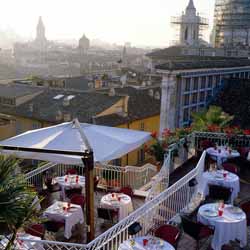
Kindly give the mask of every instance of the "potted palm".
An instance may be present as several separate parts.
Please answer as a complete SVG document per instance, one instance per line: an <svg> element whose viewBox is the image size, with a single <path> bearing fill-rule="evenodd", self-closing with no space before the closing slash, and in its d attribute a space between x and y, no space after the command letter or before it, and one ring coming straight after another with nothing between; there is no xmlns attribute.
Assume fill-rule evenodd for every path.
<svg viewBox="0 0 250 250"><path fill-rule="evenodd" d="M1 232L4 236L8 238L8 242L5 247L5 250L13 249L18 232L21 228L25 228L26 224L32 222L37 221L37 215L36 204L32 204L37 194L33 190L32 188L28 187L25 179L22 174L16 175L14 173L19 163L13 156L6 156L0 155L0 219L1 229L5 227L6 232Z"/></svg>

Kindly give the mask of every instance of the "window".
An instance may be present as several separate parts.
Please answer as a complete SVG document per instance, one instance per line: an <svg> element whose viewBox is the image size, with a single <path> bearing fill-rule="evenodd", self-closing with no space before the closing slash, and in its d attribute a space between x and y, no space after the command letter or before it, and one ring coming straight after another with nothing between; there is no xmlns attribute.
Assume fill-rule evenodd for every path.
<svg viewBox="0 0 250 250"><path fill-rule="evenodd" d="M116 166L121 166L122 165L122 161L120 157L119 159L116 159L112 161L113 165Z"/></svg>
<svg viewBox="0 0 250 250"><path fill-rule="evenodd" d="M208 81L208 88L212 88L213 80L213 76L209 76Z"/></svg>
<svg viewBox="0 0 250 250"><path fill-rule="evenodd" d="M187 107L185 110L184 108L183 117L183 122L188 122L189 120L189 110Z"/></svg>
<svg viewBox="0 0 250 250"><path fill-rule="evenodd" d="M210 89L207 93L207 99L206 97L207 101L211 99L212 95L212 91Z"/></svg>
<svg viewBox="0 0 250 250"><path fill-rule="evenodd" d="M138 156L137 155L138 162L137 160L138 164L139 164L144 162L145 160L145 153L143 148L142 148L137 152Z"/></svg>
<svg viewBox="0 0 250 250"><path fill-rule="evenodd" d="M191 113L192 114L197 112L197 106L193 107L192 106Z"/></svg>
<svg viewBox="0 0 250 250"><path fill-rule="evenodd" d="M198 90L199 80L199 78L197 77L194 78L193 86L193 90Z"/></svg>
<svg viewBox="0 0 250 250"><path fill-rule="evenodd" d="M215 87L218 87L220 84L220 76L216 76L216 80Z"/></svg>
<svg viewBox="0 0 250 250"><path fill-rule="evenodd" d="M192 96L192 104L196 104L197 102L197 95L198 97L197 93L194 93Z"/></svg>
<svg viewBox="0 0 250 250"><path fill-rule="evenodd" d="M201 79L201 89L205 89L206 87L206 78L204 75Z"/></svg>
<svg viewBox="0 0 250 250"><path fill-rule="evenodd" d="M185 94L183 98L184 100L183 101L185 106L189 105L189 96L187 93L186 96Z"/></svg>
<svg viewBox="0 0 250 250"><path fill-rule="evenodd" d="M144 122L141 122L140 125L140 130L144 131L145 127L145 126Z"/></svg>
<svg viewBox="0 0 250 250"><path fill-rule="evenodd" d="M16 124L16 133L17 135L21 133L22 132L20 120L19 122L17 119Z"/></svg>
<svg viewBox="0 0 250 250"><path fill-rule="evenodd" d="M200 91L199 102L204 102L205 100L205 93L203 90L201 93Z"/></svg>
<svg viewBox="0 0 250 250"><path fill-rule="evenodd" d="M186 78L185 85L185 91L190 91L191 79L190 78Z"/></svg>
<svg viewBox="0 0 250 250"><path fill-rule="evenodd" d="M39 129L41 127L39 123L33 123L32 125L32 129Z"/></svg>

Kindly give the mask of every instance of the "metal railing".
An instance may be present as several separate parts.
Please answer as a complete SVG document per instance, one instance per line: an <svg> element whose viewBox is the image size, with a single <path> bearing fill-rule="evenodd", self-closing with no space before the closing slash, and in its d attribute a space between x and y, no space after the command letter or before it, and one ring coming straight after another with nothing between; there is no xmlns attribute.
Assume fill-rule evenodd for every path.
<svg viewBox="0 0 250 250"><path fill-rule="evenodd" d="M42 240L40 241L32 241L23 239L24 244L39 244L39 249L50 250L56 249L75 250L118 250L119 245L125 240L129 239L128 228L135 222L139 222L143 228L137 235L144 235L152 233L151 229L163 223L167 223L173 219L180 212L187 207L192 197L189 185L189 181L195 178L199 178L201 172L204 168L204 161L205 157L203 156L195 169L191 171L185 176L170 187L159 194L151 200L147 202L141 207L132 213L127 217L99 236L88 244L82 245L70 243L66 243ZM171 154L169 154L167 163L171 161Z"/></svg>
<svg viewBox="0 0 250 250"><path fill-rule="evenodd" d="M145 165L141 167L129 166L122 167L110 165L99 165L95 166L95 175L99 176L100 177L100 181L99 183L100 187L107 188L115 188L119 189L126 186L130 186L133 189L139 189L151 181L152 177L156 175L157 173L157 167L151 164L145 164Z"/></svg>
<svg viewBox="0 0 250 250"><path fill-rule="evenodd" d="M196 149L199 149L201 145L200 146L201 141L206 140L208 140L219 145L229 145L235 148L242 147L250 147L250 136L246 135L238 135L222 133L202 132L194 132L193 135L195 146Z"/></svg>

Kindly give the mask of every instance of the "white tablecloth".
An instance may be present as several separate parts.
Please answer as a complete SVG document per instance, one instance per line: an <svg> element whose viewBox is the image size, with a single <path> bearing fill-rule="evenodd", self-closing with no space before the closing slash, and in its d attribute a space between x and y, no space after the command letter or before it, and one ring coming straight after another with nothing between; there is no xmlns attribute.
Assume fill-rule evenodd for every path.
<svg viewBox="0 0 250 250"><path fill-rule="evenodd" d="M66 176L58 177L55 178L55 182L59 184L61 188L61 195L63 200L67 199L66 198L65 190L67 189L78 188L84 188L85 186L85 177L83 176L79 176L78 183L76 183L76 176L78 175L68 175ZM66 183L65 179L67 177L67 181Z"/></svg>
<svg viewBox="0 0 250 250"><path fill-rule="evenodd" d="M133 247L131 246L131 239L124 242L119 246L118 250L148 250L148 249L152 250L157 249L157 245L158 247L158 249L165 250L175 250L175 249L172 245L167 242L155 237L148 237L144 236L146 237L137 237L133 239L132 240L135 243ZM143 239L145 239L149 240L148 244L145 248L143 245Z"/></svg>
<svg viewBox="0 0 250 250"><path fill-rule="evenodd" d="M199 184L199 192L205 196L207 196L209 193L209 189L208 185L211 184L217 185L230 188L232 189L231 202L232 204L235 198L237 198L238 194L240 191L240 181L238 176L232 173L226 171L222 171L221 170L217 171L209 172L204 172L202 175L201 181ZM227 174L226 178L223 177L223 172L226 172Z"/></svg>
<svg viewBox="0 0 250 250"><path fill-rule="evenodd" d="M233 214L229 209L233 207L230 205L225 205L224 211L222 216L220 218L219 216L211 217L204 215L205 212L211 210L217 211L217 204L208 204L201 206L198 212L198 221L206 225L214 226L215 230L214 235L212 241L212 248L215 250L221 250L221 248L224 244L228 244L231 240L233 241L237 239L240 241L240 246L245 247L247 243L247 227L246 216L244 212L237 214Z"/></svg>
<svg viewBox="0 0 250 250"><path fill-rule="evenodd" d="M38 242L29 241L25 241L27 240L25 239L30 240L38 241L42 239L39 237L33 236L29 234L25 233L18 233L17 236L17 238L15 242L15 250L24 250L31 249L42 250L44 249L42 245ZM6 247L9 239L5 238L0 242L0 249L2 249L2 247ZM10 238L11 236L9 235L8 237Z"/></svg>
<svg viewBox="0 0 250 250"><path fill-rule="evenodd" d="M100 206L106 208L117 209L118 207L119 211L119 220L121 220L128 216L133 210L133 206L132 204L131 197L127 195L123 194L114 194L121 198L121 200L119 201L115 198L112 197L112 194L108 194L104 196L103 196L100 203Z"/></svg>
<svg viewBox="0 0 250 250"><path fill-rule="evenodd" d="M62 221L66 222L65 223L65 229L64 234L65 238L69 239L70 238L72 234L72 230L73 226L79 223L83 224L84 220L83 213L81 206L73 204L70 204L72 208L68 211L67 212L63 210L63 207L67 207L67 202L56 201L55 203L45 210L44 215L50 219L51 220L63 222Z"/></svg>
<svg viewBox="0 0 250 250"><path fill-rule="evenodd" d="M240 153L238 151L232 150L231 154L230 152L229 154L229 150L224 147L217 147L217 149L213 148L215 147L211 147L206 150L206 151L210 156L215 158L217 161L217 165L219 166L228 159L231 158L239 157L240 155ZM219 151L220 149L220 153Z"/></svg>

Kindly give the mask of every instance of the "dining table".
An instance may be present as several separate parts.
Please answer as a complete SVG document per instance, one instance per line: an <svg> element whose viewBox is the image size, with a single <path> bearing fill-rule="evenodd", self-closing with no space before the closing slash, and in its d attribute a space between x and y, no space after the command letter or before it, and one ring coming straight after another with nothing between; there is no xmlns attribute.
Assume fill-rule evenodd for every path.
<svg viewBox="0 0 250 250"><path fill-rule="evenodd" d="M44 250L43 245L38 241L41 241L41 237L34 236L23 232L19 232L21 233L18 233L14 242L14 248L12 249L19 250L25 250L29 249L40 250ZM6 236L8 237L3 238L0 242L0 249L5 249L9 241L9 239L7 239L11 237L11 235Z"/></svg>
<svg viewBox="0 0 250 250"><path fill-rule="evenodd" d="M215 171L207 171L202 174L201 179L201 180L198 187L200 193L205 197L210 194L209 193L209 185L216 185L225 187L230 188L232 191L230 201L232 205L235 198L237 198L240 191L240 181L239 177L235 174L224 170L217 170Z"/></svg>
<svg viewBox="0 0 250 250"><path fill-rule="evenodd" d="M128 216L132 211L133 213L133 206L132 202L131 197L125 194L121 193L110 193L105 195L101 198L100 205L101 207L111 209L118 209L119 211L119 216L118 214L119 220L119 221L123 219Z"/></svg>
<svg viewBox="0 0 250 250"><path fill-rule="evenodd" d="M206 150L206 151L211 157L212 158L217 161L217 166L221 167L222 163L226 161L231 158L239 157L240 155L240 154L237 150L233 150L228 147L224 146L218 146L220 147L215 146L217 147L211 147L207 149Z"/></svg>
<svg viewBox="0 0 250 250"><path fill-rule="evenodd" d="M211 203L203 205L199 208L197 217L198 221L205 225L211 226L215 229L211 244L213 250L221 250L223 245L228 243L232 241L238 240L240 243L240 247L244 248L247 244L247 226L246 215L240 208L229 205L217 203Z"/></svg>
<svg viewBox="0 0 250 250"><path fill-rule="evenodd" d="M127 240L120 244L118 250L175 250L175 248L169 243L159 238L151 236L145 236L141 237L137 237Z"/></svg>
<svg viewBox="0 0 250 250"><path fill-rule="evenodd" d="M69 203L67 202L57 201L54 203L44 211L44 216L53 221L63 222L65 223L64 230L64 237L67 239L71 238L72 234L72 229L75 225L79 223L81 224L84 222L84 218L83 214L82 207L78 205Z"/></svg>
<svg viewBox="0 0 250 250"><path fill-rule="evenodd" d="M58 183L61 188L61 196L62 200L66 201L66 194L65 190L69 189L78 188L82 188L82 190L85 186L85 178L84 176L74 175L64 175L66 176L55 177L54 180L55 183Z"/></svg>

